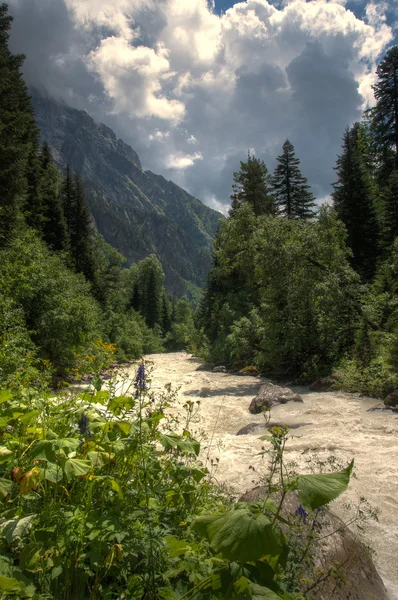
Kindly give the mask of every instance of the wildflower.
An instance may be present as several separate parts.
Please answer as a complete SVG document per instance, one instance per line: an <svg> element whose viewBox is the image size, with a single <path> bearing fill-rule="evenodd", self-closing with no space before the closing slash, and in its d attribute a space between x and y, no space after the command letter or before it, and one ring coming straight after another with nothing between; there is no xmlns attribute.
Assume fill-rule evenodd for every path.
<svg viewBox="0 0 398 600"><path fill-rule="evenodd" d="M142 391L146 391L147 388L146 383L146 376L145 365L142 361L138 368L136 377L134 386L135 385L136 389Z"/></svg>
<svg viewBox="0 0 398 600"><path fill-rule="evenodd" d="M88 425L88 421L87 417L84 413L78 424L79 429L81 434L89 438L92 438L92 433L89 428Z"/></svg>
<svg viewBox="0 0 398 600"><path fill-rule="evenodd" d="M306 521L308 514L307 512L301 504L300 504L298 508L296 509L295 513L297 517L303 521L303 523L306 523Z"/></svg>

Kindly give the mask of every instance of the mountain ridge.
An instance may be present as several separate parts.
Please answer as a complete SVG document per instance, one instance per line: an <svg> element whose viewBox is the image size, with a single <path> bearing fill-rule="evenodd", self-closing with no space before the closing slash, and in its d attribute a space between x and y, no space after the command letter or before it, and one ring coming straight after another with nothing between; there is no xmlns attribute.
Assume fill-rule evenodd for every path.
<svg viewBox="0 0 398 600"><path fill-rule="evenodd" d="M87 190L87 198L97 229L109 243L125 256L128 264L132 264L153 253L158 256L166 275L166 286L169 292L177 295L188 292L191 286L203 286L211 263L212 246L219 222L224 217L172 182L149 170L144 171L137 152L116 135L109 127L94 120L88 113L69 106L65 103L43 95L35 89L30 89L31 97L42 140L49 142L56 164L63 170L68 164L74 172L82 176Z"/></svg>

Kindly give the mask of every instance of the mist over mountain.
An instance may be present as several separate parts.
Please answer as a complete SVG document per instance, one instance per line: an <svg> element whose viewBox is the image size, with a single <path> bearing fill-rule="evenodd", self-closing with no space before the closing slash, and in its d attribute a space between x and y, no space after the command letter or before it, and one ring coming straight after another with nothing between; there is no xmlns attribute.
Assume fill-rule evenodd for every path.
<svg viewBox="0 0 398 600"><path fill-rule="evenodd" d="M211 261L211 248L221 214L207 206L174 183L149 171L144 171L137 153L105 125L96 122L84 111L77 110L32 88L31 93L37 122L43 140L48 141L57 165L64 169L67 165L84 179L88 201L98 230L109 243L125 256L129 265L153 253L160 259L166 275L166 286L170 292L177 295L190 290L192 285L203 286Z"/></svg>

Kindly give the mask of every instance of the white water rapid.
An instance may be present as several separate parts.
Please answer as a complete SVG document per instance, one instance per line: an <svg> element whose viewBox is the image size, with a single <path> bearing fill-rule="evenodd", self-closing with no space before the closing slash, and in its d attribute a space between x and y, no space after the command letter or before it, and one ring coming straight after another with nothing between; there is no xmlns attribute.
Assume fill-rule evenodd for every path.
<svg viewBox="0 0 398 600"><path fill-rule="evenodd" d="M347 503L356 506L361 495L373 506L379 508L379 521L370 520L360 534L361 539L374 550L374 562L387 588L391 600L398 600L398 413L368 410L382 404L374 399L361 398L357 395L333 392L315 393L306 388L293 389L302 395L304 403L292 403L274 407L271 414L271 424L285 424L292 427L286 453L286 460L295 462L299 472L309 472L308 460L316 455L322 460L334 455L344 467L355 458L355 474L346 493L332 504L332 510L344 519L353 511L346 508ZM241 428L250 423L265 423L262 415L251 415L248 410L249 405L264 381L260 378L196 371L200 363L185 353L150 355L145 359L153 362L152 389L160 389L170 382L173 387L181 386L178 395L179 411L187 400L200 401L200 409L190 430L203 437L201 459L219 458L219 465L215 474L218 481L226 484L238 495L253 487L266 468L266 462L257 455L264 443L258 438L264 433L258 430L246 435L235 435Z"/></svg>

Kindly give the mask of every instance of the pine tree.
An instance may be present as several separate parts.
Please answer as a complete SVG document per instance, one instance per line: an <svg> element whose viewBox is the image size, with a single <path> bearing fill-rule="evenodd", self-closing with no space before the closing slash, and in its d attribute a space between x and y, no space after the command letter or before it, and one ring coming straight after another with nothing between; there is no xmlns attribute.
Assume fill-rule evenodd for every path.
<svg viewBox="0 0 398 600"><path fill-rule="evenodd" d="M306 179L301 173L299 166L300 162L295 156L294 147L287 139L283 146L283 154L277 157L278 164L275 169L273 179L272 177L273 193L277 209L280 214L294 219L307 219L315 216L314 206L315 208L314 198Z"/></svg>
<svg viewBox="0 0 398 600"><path fill-rule="evenodd" d="M158 324L162 327L163 307L163 300L164 288L163 290L164 275L162 267L159 261L155 255L151 255L138 263L138 278L137 276L138 292L137 297L140 306L139 310L144 317L148 326L151 328ZM137 293L133 288L133 296Z"/></svg>
<svg viewBox="0 0 398 600"><path fill-rule="evenodd" d="M84 274L89 281L95 282L95 265L92 247L92 220L91 213L86 201L84 187L80 177L76 176L74 183L74 196L73 217L70 226L70 235L71 253L73 257L76 270Z"/></svg>
<svg viewBox="0 0 398 600"><path fill-rule="evenodd" d="M376 142L382 147L386 146L394 149L395 155L395 164L398 169L398 45L389 50L387 54L377 69L377 82L373 87L376 103L375 107L369 110L368 115L373 119L373 128Z"/></svg>
<svg viewBox="0 0 398 600"><path fill-rule="evenodd" d="M338 216L346 226L348 237L348 244L353 253L352 265L363 278L368 279L374 274L378 252L378 225L375 204L376 190L369 173L360 147L361 131L361 125L357 122L351 129L347 128L343 140L343 152L338 158L335 169L339 180L333 185L334 189L332 196Z"/></svg>
<svg viewBox="0 0 398 600"><path fill-rule="evenodd" d="M163 334L165 335L170 331L172 322L171 321L170 303L169 302L167 298L167 297L165 290L162 296L162 322L161 322Z"/></svg>
<svg viewBox="0 0 398 600"><path fill-rule="evenodd" d="M387 247L391 247L394 241L398 236L398 170L394 170L390 176L387 184L384 189L383 197L384 235L384 241Z"/></svg>
<svg viewBox="0 0 398 600"><path fill-rule="evenodd" d="M234 172L233 176L234 180L233 188L233 192L231 196L232 203L230 212L230 216L234 216L239 208L244 203L249 203L252 207L256 215L265 214L274 214L274 206L273 199L269 191L270 183L270 177L265 163L257 158L252 153L248 152L247 162L241 161L239 172Z"/></svg>
<svg viewBox="0 0 398 600"><path fill-rule="evenodd" d="M27 223L41 233L43 230L44 218L41 192L42 174L41 163L40 165L39 136L35 136L35 140L29 153L26 174L27 185L26 194L26 198L23 209Z"/></svg>
<svg viewBox="0 0 398 600"><path fill-rule="evenodd" d="M63 211L66 222L69 238L71 237L74 225L75 206L76 200L76 195L72 172L68 164L66 170L65 179L64 179L61 198L62 198L62 203Z"/></svg>
<svg viewBox="0 0 398 600"><path fill-rule="evenodd" d="M42 175L40 191L42 208L43 220L42 228L43 234L43 238L51 249L56 251L69 250L67 225L64 214L61 197L61 186L60 175L56 167L53 162L50 149L48 143L44 142L40 159L41 163L41 171Z"/></svg>
<svg viewBox="0 0 398 600"><path fill-rule="evenodd" d="M26 174L29 155L35 152L35 145L37 138L37 132L34 119L34 114L20 70L24 60L24 55L13 55L10 51L8 45L9 35L12 19L8 14L7 6L3 3L0 7L0 153L0 248L5 246L10 240L17 221L18 211L22 196L26 190Z"/></svg>

